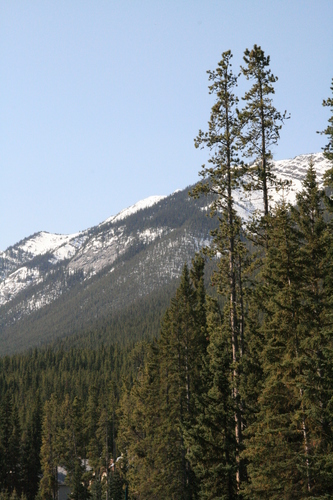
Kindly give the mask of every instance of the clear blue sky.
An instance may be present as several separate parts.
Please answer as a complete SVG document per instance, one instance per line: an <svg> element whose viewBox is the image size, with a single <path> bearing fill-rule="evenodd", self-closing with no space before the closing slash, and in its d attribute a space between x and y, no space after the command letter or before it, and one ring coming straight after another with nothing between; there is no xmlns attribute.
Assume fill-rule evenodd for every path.
<svg viewBox="0 0 333 500"><path fill-rule="evenodd" d="M244 49L258 43L271 58L271 69L278 78L274 103L279 110L288 110L292 116L283 129L280 142L274 153L276 159L293 157L299 154L320 151L326 140L315 131L325 129L329 115L320 103L329 96L333 69L333 0L40 0L0 0L0 160L1 164L0 227L0 245L2 249L39 230L61 233L72 233L94 225L141 199L153 195L168 194L195 182L206 155L194 149L193 140L199 129L205 129L213 101L208 94L206 70L216 68L222 52L231 48L235 71L242 61ZM239 84L240 95L245 89L247 82Z"/></svg>

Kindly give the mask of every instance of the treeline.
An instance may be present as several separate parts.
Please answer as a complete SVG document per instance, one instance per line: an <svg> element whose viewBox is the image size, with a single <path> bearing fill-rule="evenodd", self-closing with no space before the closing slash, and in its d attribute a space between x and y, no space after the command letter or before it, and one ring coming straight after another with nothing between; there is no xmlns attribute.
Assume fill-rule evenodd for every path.
<svg viewBox="0 0 333 500"><path fill-rule="evenodd" d="M235 92L238 77L232 73L230 51L224 53L216 70L209 72L210 92L216 97L207 132L199 131L196 147L207 147L211 153L208 165L201 168L202 180L192 191L192 196L210 195L211 216L218 222L211 247L193 260L191 268L185 265L179 286L164 316L159 337L150 342L120 347L114 345L97 349L48 349L1 360L0 481L3 497L24 495L29 499L55 499L57 492L57 466L66 467L72 499L157 500L278 499L294 500L331 498L333 489L333 261L332 200L319 185L311 160L295 208L283 201L272 207L270 196L272 189L289 189L274 177L271 147L277 143L280 130L287 115L278 112L271 102L276 79L269 69L269 59L257 45L245 51L241 73L253 84L243 97L244 107L240 110ZM262 209L245 227L235 211L234 194L242 186L245 191L257 190L262 196ZM333 162L333 97L322 103L332 109L332 115L324 133L329 141L324 150L325 157ZM208 293L204 281L205 260L210 256L218 264L211 280L216 296ZM333 164L324 177L325 186L333 188ZM239 155L256 160L250 165L239 161Z"/></svg>

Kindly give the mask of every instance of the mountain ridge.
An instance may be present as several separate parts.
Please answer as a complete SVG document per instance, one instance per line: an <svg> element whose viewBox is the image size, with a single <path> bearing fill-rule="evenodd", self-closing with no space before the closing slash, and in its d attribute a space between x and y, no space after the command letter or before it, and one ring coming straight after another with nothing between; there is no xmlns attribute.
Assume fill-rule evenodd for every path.
<svg viewBox="0 0 333 500"><path fill-rule="evenodd" d="M93 325L94 321L107 320L108 315L116 314L136 301L155 293L176 282L180 275L184 262L189 262L196 252L210 243L210 231L217 225L214 220L206 216L209 210L210 200L205 198L195 200L187 196L190 187L175 192L168 196L152 196L140 201L93 227L70 235L59 235L41 231L24 239L0 253L0 353L12 351L10 344L14 345L17 339L25 337L24 347L36 345L36 330L42 340L70 335L83 329L85 324ZM329 163L320 152L313 155L301 155L292 159L274 162L275 173L283 180L293 180L293 185L284 193L272 193L274 203L282 196L293 203L307 169L309 158L313 160L320 183L325 170L329 167ZM254 192L244 198L239 191L235 203L237 211L245 220L262 205L260 196ZM48 315L54 318L53 322L47 319Z"/></svg>

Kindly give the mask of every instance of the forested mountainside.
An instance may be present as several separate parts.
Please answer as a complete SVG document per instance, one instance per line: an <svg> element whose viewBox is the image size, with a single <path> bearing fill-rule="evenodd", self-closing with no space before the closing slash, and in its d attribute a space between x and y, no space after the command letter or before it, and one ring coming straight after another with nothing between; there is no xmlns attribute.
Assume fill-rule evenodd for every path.
<svg viewBox="0 0 333 500"><path fill-rule="evenodd" d="M128 259L124 250L119 267L127 270L123 275L114 267L84 276L73 285L73 290L106 290L105 276L118 276L118 283L137 284L137 290L148 290L122 307L114 307L116 322L91 324L88 331L65 336L42 348L0 358L0 500L57 500L59 466L66 472L72 500L171 500L279 500L332 499L333 486L333 199L333 97L323 102L332 112L324 134L327 140L323 156L306 156L300 187L289 204L290 185L278 176L271 159L271 145L276 145L286 114L279 113L271 102L276 79L269 69L269 59L258 45L245 50L241 72L253 85L244 96L244 109L236 109L237 76L232 73L231 51L224 52L216 70L209 73L210 90L215 96L207 133L200 131L194 143L211 151L209 164L201 167L202 180L191 189L191 195L201 202L196 211L182 192L184 213L174 212L182 224L142 246L133 229ZM204 213L208 205L215 225L204 252L197 252L190 263L186 246L190 230L196 249L206 240L203 227L196 234L186 214L195 214L196 222L208 223ZM186 248L178 285L170 279L163 282L169 289L153 287L166 274L175 279L179 253L168 260L167 248ZM149 252L160 259L151 282L146 280L142 262L155 263ZM255 193L253 217L241 218L248 205L245 193ZM156 309L165 307L168 293L171 297L157 333ZM255 156L254 163L239 163L240 148L245 156ZM280 200L271 198L275 187L283 191ZM141 318L136 332L131 317ZM131 332L132 341L121 338L127 332ZM33 312L41 315L50 305ZM144 328L147 338L138 342ZM167 199L157 200L160 209ZM120 336L112 343L114 330ZM161 227L169 227L165 216ZM204 277L210 276L211 290ZM167 239L174 233L177 240ZM53 265L51 257L46 267Z"/></svg>
<svg viewBox="0 0 333 500"><path fill-rule="evenodd" d="M189 261L198 250L209 242L210 232L215 223L207 217L203 209L207 201L189 199L187 188L168 197L156 197L146 200L93 228L82 233L67 237L38 233L10 248L2 254L2 266L3 280L0 286L2 294L0 348L1 353L9 353L46 343L58 338L80 332L103 322L109 322L122 311L152 295L166 297L161 308L156 311L156 317L160 318L170 296L168 290L173 288L180 275L184 261ZM119 336L115 334L114 339L119 340Z"/></svg>
<svg viewBox="0 0 333 500"><path fill-rule="evenodd" d="M183 263L189 262L197 250L210 243L210 231L216 227L216 221L206 216L210 202L207 198L193 199L188 196L190 187L166 197L154 196L142 201L91 229L72 235L54 235L43 232L29 237L3 252L1 256L0 313L0 354L13 353L35 346L40 346L56 339L75 334L103 325L109 325L110 338L114 340L142 338L147 334L146 328L136 330L136 334L128 332L118 333L119 318L125 318L129 310L134 317L132 321L140 325L141 306L154 310L155 326L159 322L180 276ZM274 162L274 171L281 181L293 181L283 193L286 199L294 203L296 193L305 174L310 155L302 155L293 159ZM261 206L260 198L249 194L245 197L238 191L235 200L238 213L245 219ZM327 164L327 159L320 153L312 156L320 183ZM281 197L281 193L271 189L271 197L276 201ZM148 305L150 298L157 299L153 308Z"/></svg>

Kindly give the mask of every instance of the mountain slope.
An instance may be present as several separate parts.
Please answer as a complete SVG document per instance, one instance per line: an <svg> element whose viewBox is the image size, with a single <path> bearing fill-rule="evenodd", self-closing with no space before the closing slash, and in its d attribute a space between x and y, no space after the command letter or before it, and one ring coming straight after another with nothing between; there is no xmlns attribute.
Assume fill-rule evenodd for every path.
<svg viewBox="0 0 333 500"><path fill-rule="evenodd" d="M130 311L133 304L146 304L142 308L148 307L149 298L160 296L160 306L156 306L156 318L160 316L168 301L180 275L184 262L188 262L202 246L209 244L211 231L217 222L206 216L210 201L204 198L198 200L188 199L188 188L168 196L153 196L134 205L109 218L95 227L70 235L57 235L41 232L23 240L0 254L0 354L13 352L73 334L109 321L118 321L124 311ZM272 199L276 201L282 195L293 203L307 168L310 155L303 155L293 159L275 162L274 167L277 174L282 180L292 180L292 187L283 193L272 192ZM252 193L245 198L238 192L236 203L238 211L244 219L261 206L260 193ZM329 163L320 153L312 156L320 180Z"/></svg>
<svg viewBox="0 0 333 500"><path fill-rule="evenodd" d="M2 254L2 271L4 278L0 285L1 301L1 316L0 353L16 351L63 336L75 333L140 299L174 282L180 275L184 262L190 260L196 251L209 242L209 232L215 223L204 215L203 206L207 200L189 200L187 189L166 197L149 198L99 225L84 232L66 237L39 233L19 243Z"/></svg>

